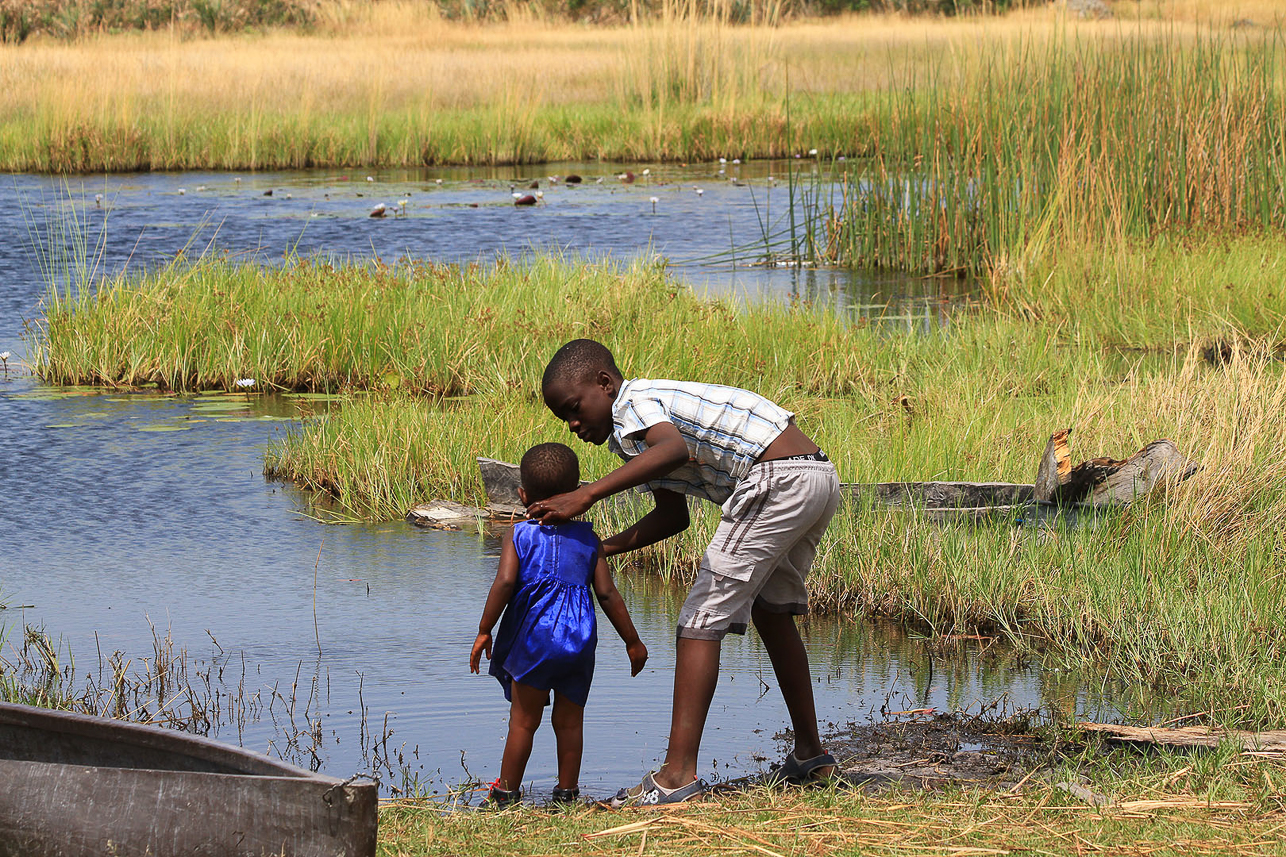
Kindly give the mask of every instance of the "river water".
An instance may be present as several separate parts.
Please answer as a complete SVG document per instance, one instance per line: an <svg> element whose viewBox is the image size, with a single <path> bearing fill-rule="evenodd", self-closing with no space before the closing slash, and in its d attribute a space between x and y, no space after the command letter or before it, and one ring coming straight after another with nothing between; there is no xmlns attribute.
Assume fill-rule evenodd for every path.
<svg viewBox="0 0 1286 857"><path fill-rule="evenodd" d="M748 265L769 236L788 228L785 164L686 168L568 164L529 169L247 174L156 174L77 178L11 177L0 212L0 350L13 352L0 385L0 596L1 653L11 665L20 661L25 627L44 629L78 678L110 675L112 654L120 651L132 674L146 674L167 658L187 666L187 683L214 718L213 735L342 777L362 771L380 773L389 794L411 782L438 792L496 777L508 711L495 680L467 672L468 653L499 549L487 533L426 531L402 522L332 527L310 518L300 492L262 477L262 448L296 416L296 398L156 397L42 385L22 368L24 322L39 317L42 291L38 245L49 238L47 223L79 218L104 271L213 247L274 264L286 254L467 260L553 249L591 256L661 254L694 289L836 302L857 316L921 330L950 324L946 307L958 297L936 281L867 277L836 271ZM812 661L820 717L827 731L912 709L965 710L1039 708L1110 717L1111 703L1089 688L981 643L944 663L896 626L817 617L802 626ZM674 651L673 628L682 593L656 580L623 578L618 582L652 656L644 673L631 680L623 649L604 623L598 669L586 714L585 793L598 796L636 779L664 755ZM720 779L755 772L780 757L786 716L764 653L753 635L725 643L722 673L703 747L702 775ZM538 796L554 785L553 733L546 727L539 736L526 777ZM511 197L535 180L541 185L541 204L517 209ZM574 188L547 178L574 172L587 180ZM405 216L368 217L376 203L398 211ZM633 184L616 178L626 168L636 174Z"/></svg>

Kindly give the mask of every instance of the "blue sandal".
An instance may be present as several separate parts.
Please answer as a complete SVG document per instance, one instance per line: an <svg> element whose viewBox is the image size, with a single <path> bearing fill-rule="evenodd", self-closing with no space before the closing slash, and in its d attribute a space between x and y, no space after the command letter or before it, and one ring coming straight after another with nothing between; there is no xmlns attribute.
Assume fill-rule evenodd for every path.
<svg viewBox="0 0 1286 857"><path fill-rule="evenodd" d="M668 789L657 784L651 772L644 776L639 785L628 789L623 788L609 801L611 808L621 808L629 806L655 806L680 803L702 796L709 787L706 782L697 778L687 785L673 789Z"/></svg>
<svg viewBox="0 0 1286 857"><path fill-rule="evenodd" d="M779 766L769 773L768 782L785 782L795 785L805 785L825 782L833 777L834 773L829 776L816 776L815 772L819 769L830 767L838 769L837 760L830 754L825 752L809 759L799 760L792 751Z"/></svg>

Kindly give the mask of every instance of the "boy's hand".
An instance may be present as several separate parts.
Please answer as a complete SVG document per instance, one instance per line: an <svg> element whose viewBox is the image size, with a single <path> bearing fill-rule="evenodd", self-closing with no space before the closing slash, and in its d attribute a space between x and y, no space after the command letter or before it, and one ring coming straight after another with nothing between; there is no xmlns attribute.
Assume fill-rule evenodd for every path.
<svg viewBox="0 0 1286 857"><path fill-rule="evenodd" d="M470 659L470 668L472 673L479 673L481 657L484 651L489 661L491 659L492 645L492 635L488 632L480 632L476 638L472 648Z"/></svg>
<svg viewBox="0 0 1286 857"><path fill-rule="evenodd" d="M627 645L627 653L629 657L631 665L631 676L637 676L644 666L648 658L648 652L646 646L640 641L635 642Z"/></svg>
<svg viewBox="0 0 1286 857"><path fill-rule="evenodd" d="M531 504L528 508L528 516L545 524L554 524L563 523L579 517L589 510L594 501L585 488L581 487L572 492L553 496Z"/></svg>

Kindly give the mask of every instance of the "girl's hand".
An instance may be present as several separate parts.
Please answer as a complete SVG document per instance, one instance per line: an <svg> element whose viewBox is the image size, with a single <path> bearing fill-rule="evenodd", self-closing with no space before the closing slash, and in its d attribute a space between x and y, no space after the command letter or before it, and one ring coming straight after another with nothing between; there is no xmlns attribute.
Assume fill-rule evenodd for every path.
<svg viewBox="0 0 1286 857"><path fill-rule="evenodd" d="M648 658L648 652L646 647L641 641L637 641L627 646L627 653L629 657L631 665L631 676L636 676L643 668Z"/></svg>
<svg viewBox="0 0 1286 857"><path fill-rule="evenodd" d="M492 635L488 632L480 632L476 638L472 648L470 659L470 667L472 673L479 673L481 657L484 651L488 660L491 660L492 644ZM646 658L646 652L643 657Z"/></svg>

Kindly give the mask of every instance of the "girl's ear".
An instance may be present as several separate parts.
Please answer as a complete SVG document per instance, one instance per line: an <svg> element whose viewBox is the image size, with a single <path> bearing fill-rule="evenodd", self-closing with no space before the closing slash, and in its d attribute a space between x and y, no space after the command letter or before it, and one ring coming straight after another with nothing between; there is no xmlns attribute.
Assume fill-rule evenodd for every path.
<svg viewBox="0 0 1286 857"><path fill-rule="evenodd" d="M517 490L521 504L525 507L525 506L529 505L526 491L520 486Z"/></svg>

